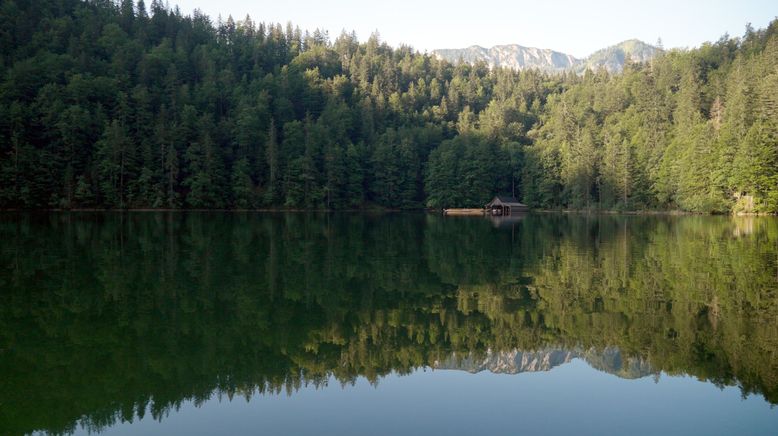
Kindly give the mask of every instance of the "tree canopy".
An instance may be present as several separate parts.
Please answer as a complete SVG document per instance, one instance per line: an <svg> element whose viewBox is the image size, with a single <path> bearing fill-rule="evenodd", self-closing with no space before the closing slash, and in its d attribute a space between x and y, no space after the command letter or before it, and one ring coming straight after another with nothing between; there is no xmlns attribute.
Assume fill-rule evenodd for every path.
<svg viewBox="0 0 778 436"><path fill-rule="evenodd" d="M647 64L627 63L622 74L611 75L604 71L556 74L488 68L485 64L452 64L408 47L389 48L376 32L365 43L345 31L332 40L325 31L304 32L295 26L255 22L251 17L213 21L198 11L189 16L156 0L147 8L143 1L4 0L0 9L0 208L316 208L339 209L371 207L408 208L482 205L494 193L513 193L531 206L545 208L673 209L706 212L746 211L778 213L778 20L761 31L748 27L743 37L725 37L696 49L667 51Z"/></svg>

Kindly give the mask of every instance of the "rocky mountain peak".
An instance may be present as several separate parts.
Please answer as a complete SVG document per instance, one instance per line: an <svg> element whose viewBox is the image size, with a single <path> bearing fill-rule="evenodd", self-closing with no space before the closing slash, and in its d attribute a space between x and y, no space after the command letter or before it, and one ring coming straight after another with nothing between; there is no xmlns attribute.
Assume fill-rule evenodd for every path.
<svg viewBox="0 0 778 436"><path fill-rule="evenodd" d="M587 69L596 70L603 67L610 72L620 72L628 58L633 62L648 62L662 50L636 39L631 39L597 51L585 58L579 59L571 55L548 49L542 49L531 47L525 47L517 44L499 45L488 48L475 45L462 49L443 49L435 50L431 53L440 59L455 63L461 61L471 64L478 62L484 62L491 68L503 67L516 70L535 69L547 72L561 72L571 70L581 73Z"/></svg>

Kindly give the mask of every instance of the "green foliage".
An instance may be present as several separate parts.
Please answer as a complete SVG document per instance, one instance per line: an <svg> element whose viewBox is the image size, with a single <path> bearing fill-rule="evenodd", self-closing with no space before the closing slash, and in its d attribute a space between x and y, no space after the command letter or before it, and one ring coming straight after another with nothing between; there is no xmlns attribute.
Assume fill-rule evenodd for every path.
<svg viewBox="0 0 778 436"><path fill-rule="evenodd" d="M248 159L242 158L237 161L233 167L232 180L232 191L234 195L234 206L241 209L248 209L255 206L254 190L253 183L250 176Z"/></svg>
<svg viewBox="0 0 778 436"><path fill-rule="evenodd" d="M504 151L496 147L494 143L476 135L464 134L453 139L445 141L430 154L426 182L428 198L427 203L429 207L443 208L450 207L483 207L484 198L489 198L503 186L506 179L510 179L512 173L509 158Z"/></svg>
<svg viewBox="0 0 778 436"><path fill-rule="evenodd" d="M375 34L362 44L345 32L331 42L326 32L305 33L296 28L229 18L215 24L198 12L188 17L156 0L147 11L143 3L65 0L58 2L6 0L0 13L0 208L226 208L324 208L480 206L494 194L511 192L533 207L556 208L680 209L702 212L777 212L773 140L778 112L778 20L758 32L750 28L742 38L724 38L695 50L671 50L646 64L628 62L621 74L611 76L604 71L551 75L533 71L490 70L484 63L454 65L406 47L390 48ZM647 54L632 40L604 55Z"/></svg>
<svg viewBox="0 0 778 436"><path fill-rule="evenodd" d="M628 64L623 74L608 77L605 73L585 73L582 78L567 79L564 92L550 94L539 122L530 133L534 145L526 147L523 178L524 199L530 206L547 207L642 209L678 209L700 212L778 212L770 199L776 197L778 168L775 164L775 95L778 60L778 21L762 31L749 33L743 38L723 39L696 50L668 52L647 64Z"/></svg>
<svg viewBox="0 0 778 436"><path fill-rule="evenodd" d="M129 161L128 156L130 145L126 127L117 120L113 120L106 128L102 137L95 146L96 150L95 155L97 162L97 169L100 190L104 201L108 206L124 207L124 187L127 180L127 173Z"/></svg>

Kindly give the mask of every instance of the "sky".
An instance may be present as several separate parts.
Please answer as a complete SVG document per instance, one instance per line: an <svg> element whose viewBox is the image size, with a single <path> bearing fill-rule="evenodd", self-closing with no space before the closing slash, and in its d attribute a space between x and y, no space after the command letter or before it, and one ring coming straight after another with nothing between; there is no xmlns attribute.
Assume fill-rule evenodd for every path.
<svg viewBox="0 0 778 436"><path fill-rule="evenodd" d="M407 44L422 52L442 48L460 48L476 45L487 47L500 44L518 44L531 47L549 48L582 58L597 50L628 39L636 38L654 44L660 37L665 48L693 48L705 42L718 40L725 32L734 37L742 35L748 22L756 29L763 28L778 15L778 0L659 0L647 2L604 0L577 1L569 0L460 1L418 0L361 1L349 0L168 0L171 6L178 5L182 13L189 14L196 8L215 19L220 15L225 19L230 15L237 21L249 14L255 22L291 22L304 30L326 29L333 40L343 30L356 31L360 41L364 41L377 29L382 40L393 46Z"/></svg>

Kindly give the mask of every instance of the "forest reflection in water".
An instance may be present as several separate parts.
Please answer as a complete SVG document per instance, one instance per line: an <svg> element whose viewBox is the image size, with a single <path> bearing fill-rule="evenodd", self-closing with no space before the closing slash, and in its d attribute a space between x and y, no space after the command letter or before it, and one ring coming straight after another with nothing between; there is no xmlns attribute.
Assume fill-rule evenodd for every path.
<svg viewBox="0 0 778 436"><path fill-rule="evenodd" d="M422 367L515 373L546 370L578 357L600 370L628 379L658 374L689 375L719 386L738 386L744 394L758 394L771 404L778 403L778 219L753 217L529 215L505 222L473 217L447 218L428 214L87 213L0 214L0 434L22 434L37 430L55 433L72 431L78 424L96 430L147 413L159 418L185 400L204 401L215 392L232 396L296 391L300 386L324 384L332 378L348 384L361 377L373 382L390 373L408 374Z"/></svg>

